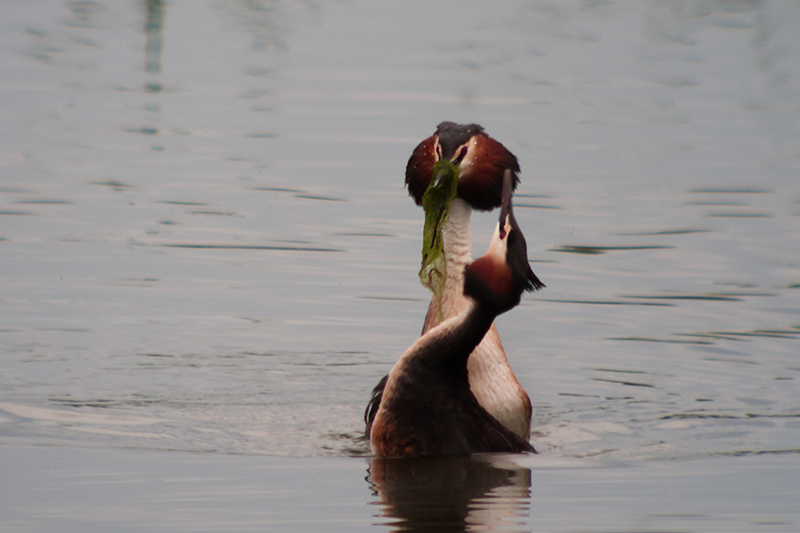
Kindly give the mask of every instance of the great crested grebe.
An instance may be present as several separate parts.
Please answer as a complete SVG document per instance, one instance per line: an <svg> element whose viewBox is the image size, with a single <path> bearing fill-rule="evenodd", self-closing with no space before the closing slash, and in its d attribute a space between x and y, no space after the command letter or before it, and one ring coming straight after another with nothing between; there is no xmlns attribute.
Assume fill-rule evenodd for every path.
<svg viewBox="0 0 800 533"><path fill-rule="evenodd" d="M522 293L534 289L539 282L529 265L525 240L513 215L511 200L511 172L508 171L499 220L487 253L464 268L462 290L466 304L458 314L431 328L406 350L389 374L371 427L370 444L375 455L393 457L491 452L536 452L529 442L497 421L479 402L471 389L467 368L470 355L490 328L496 316L513 308L519 303ZM444 161L435 171L449 172L456 180L457 167Z"/></svg>
<svg viewBox="0 0 800 533"><path fill-rule="evenodd" d="M452 201L443 231L447 275L441 299L434 295L430 303L422 331L423 334L444 320L458 314L466 308L468 301L463 292L465 267L472 261L471 248L470 221L472 209L489 210L501 206L504 174L511 174L511 190L519 183L517 158L499 142L488 136L479 124L458 125L452 122L441 122L432 136L422 141L414 150L408 161L405 180L409 193L418 205L422 205L424 194L431 184L434 166L439 160L451 161L459 170L456 198ZM495 326L492 325L469 359L469 380L472 391L479 402L494 418L525 440L529 439L532 410L530 399L511 369ZM365 414L367 437L386 382L385 378L373 389L372 398ZM545 286L536 279L534 290Z"/></svg>

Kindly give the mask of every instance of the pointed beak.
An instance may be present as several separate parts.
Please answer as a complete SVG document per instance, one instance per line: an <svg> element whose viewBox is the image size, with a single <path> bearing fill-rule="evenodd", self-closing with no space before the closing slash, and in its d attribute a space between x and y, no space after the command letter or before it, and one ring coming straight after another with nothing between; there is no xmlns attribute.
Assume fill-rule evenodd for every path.
<svg viewBox="0 0 800 533"><path fill-rule="evenodd" d="M446 185L445 180L451 179L453 171L449 165L441 164L435 164L433 171L433 175L429 186L425 194L428 194L429 191L435 191L440 189Z"/></svg>
<svg viewBox="0 0 800 533"><path fill-rule="evenodd" d="M507 253L506 260L511 266L517 278L526 291L539 290L545 286L537 277L530 267L527 256L527 245L523 234L514 216L512 199L513 193L513 172L508 168L504 173L502 188L502 200L497 232L501 241L506 239Z"/></svg>
<svg viewBox="0 0 800 533"><path fill-rule="evenodd" d="M500 210L499 219L500 235L503 239L511 225L511 220L513 216L512 198L513 192L513 174L510 169L506 169L503 177L501 206Z"/></svg>

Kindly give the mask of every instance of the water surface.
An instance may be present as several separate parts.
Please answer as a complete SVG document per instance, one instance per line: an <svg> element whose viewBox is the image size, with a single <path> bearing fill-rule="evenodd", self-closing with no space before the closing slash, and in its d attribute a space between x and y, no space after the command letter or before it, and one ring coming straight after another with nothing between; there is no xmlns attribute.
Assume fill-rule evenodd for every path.
<svg viewBox="0 0 800 533"><path fill-rule="evenodd" d="M519 157L523 174L515 205L534 269L547 286L497 322L510 361L535 406L533 441L543 457L498 469L493 460L444 467L468 490L457 503L439 502L465 521L477 503L512 529L791 531L800 520L787 497L800 495L784 475L799 470L800 414L800 119L800 10L792 3L649 2L471 3L87 2L6 2L0 30L0 319L0 452L7 466L32 458L3 482L5 493L28 482L13 523L20 530L47 530L67 502L45 465L57 465L78 485L120 462L111 487L135 498L140 487L162 487L158 465L175 461L180 469L233 468L248 480L215 486L197 479L182 487L186 500L225 502L235 494L271 494L289 485L298 501L345 507L316 517L335 529L390 528L425 495L410 484L411 507L396 506L383 495L360 435L368 391L418 335L429 297L417 280L422 214L402 189L406 157L443 120L480 123ZM285 526L293 508L270 496L263 515L254 499L243 499L251 519L240 531ZM104 516L145 530L157 499L144 499L136 509L111 506ZM78 491L75 531L100 516L89 492ZM473 242L478 255L488 243L494 216L473 217ZM199 530L186 514L162 523L164 530ZM592 524L569 510L580 504L607 517ZM591 481L608 496L582 493ZM222 523L207 522L207 530L227 530ZM766 489L726 492L733 485ZM689 513L690 519L652 519Z"/></svg>

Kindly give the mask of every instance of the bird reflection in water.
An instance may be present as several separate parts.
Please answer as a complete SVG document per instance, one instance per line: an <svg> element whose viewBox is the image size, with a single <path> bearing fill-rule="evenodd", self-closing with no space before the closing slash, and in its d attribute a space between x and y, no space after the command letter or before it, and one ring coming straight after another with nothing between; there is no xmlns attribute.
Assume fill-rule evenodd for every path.
<svg viewBox="0 0 800 533"><path fill-rule="evenodd" d="M379 525L390 525L393 531L489 531L496 529L504 531L522 531L529 509L531 477L530 469L514 464L510 457L506 460L503 455L478 455L466 455L408 458L372 458L367 479L381 508Z"/></svg>

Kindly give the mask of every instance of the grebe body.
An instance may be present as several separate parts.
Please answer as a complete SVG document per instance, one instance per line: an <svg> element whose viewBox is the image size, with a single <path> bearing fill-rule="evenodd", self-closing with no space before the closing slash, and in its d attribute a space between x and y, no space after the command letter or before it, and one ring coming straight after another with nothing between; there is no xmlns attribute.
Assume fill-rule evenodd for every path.
<svg viewBox="0 0 800 533"><path fill-rule="evenodd" d="M470 223L472 210L490 210L502 205L504 175L510 175L512 192L519 182L517 175L519 165L516 157L500 143L488 136L480 125L474 124L461 125L443 121L432 136L422 141L413 151L406 168L406 184L410 195L418 205L422 205L423 195L432 182L434 164L442 159L450 161L459 167L457 195L453 201L443 230L444 250L447 268L447 275L441 300L434 295L430 303L422 331L423 335L441 322L458 315L466 309L469 300L463 294L465 267L472 262ZM529 439L532 408L529 396L519 382L510 366L495 326L491 324L485 335L475 348L468 361L468 373L471 390L478 401L495 419L525 440ZM365 414L366 432L369 437L373 420L386 382L385 378L373 389L372 398ZM537 280L536 289L544 286Z"/></svg>
<svg viewBox="0 0 800 533"><path fill-rule="evenodd" d="M468 362L474 349L489 331L496 316L516 307L524 290L532 290L540 283L528 264L525 240L513 216L510 203L511 189L509 176L508 203L503 205L499 222L487 254L464 267L462 290L466 303L459 313L428 329L401 357L387 377L371 428L370 445L375 455L393 457L490 452L535 452L527 440L503 425L480 404L471 387L468 372Z"/></svg>

